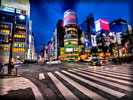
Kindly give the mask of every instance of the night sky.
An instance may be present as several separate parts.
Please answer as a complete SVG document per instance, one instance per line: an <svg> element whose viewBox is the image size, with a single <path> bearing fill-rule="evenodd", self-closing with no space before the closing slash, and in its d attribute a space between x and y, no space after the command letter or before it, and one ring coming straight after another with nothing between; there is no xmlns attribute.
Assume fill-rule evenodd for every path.
<svg viewBox="0 0 133 100"><path fill-rule="evenodd" d="M131 14L130 2L126 0L128 2L118 2L120 1L114 2L104 2L104 0L92 1L88 0L62 0L58 1L46 0L38 0L36 1L30 0L31 10L31 15L30 15L32 22L32 30L34 34L35 38L35 44L36 52L39 53L42 48L43 43L44 44L47 44L50 40L56 27L56 24L59 19L63 19L63 14L65 10L69 9L73 9L77 12L78 20L78 24L84 23L83 22L90 13L93 13L95 21L101 18L109 21L110 22L111 22L117 19L121 18L127 21L129 25L131 22L130 18Z"/></svg>

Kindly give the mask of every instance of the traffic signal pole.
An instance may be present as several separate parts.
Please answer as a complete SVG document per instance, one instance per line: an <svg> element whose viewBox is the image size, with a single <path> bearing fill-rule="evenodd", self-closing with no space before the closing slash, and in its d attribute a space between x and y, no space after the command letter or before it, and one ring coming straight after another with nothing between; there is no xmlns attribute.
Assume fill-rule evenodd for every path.
<svg viewBox="0 0 133 100"><path fill-rule="evenodd" d="M15 31L16 21L16 7L15 9L14 15L13 18L14 16L13 21L12 34L10 34L10 36L11 42L9 39L10 43L9 55L9 59L8 70L8 74L11 74L11 65L12 59L12 55L13 51L12 53L13 49L12 51L13 47L13 44Z"/></svg>

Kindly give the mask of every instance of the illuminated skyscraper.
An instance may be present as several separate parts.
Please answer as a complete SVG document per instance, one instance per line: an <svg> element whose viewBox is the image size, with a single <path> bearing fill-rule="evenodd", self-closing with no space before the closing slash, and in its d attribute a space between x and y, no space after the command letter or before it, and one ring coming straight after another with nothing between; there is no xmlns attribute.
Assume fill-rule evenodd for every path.
<svg viewBox="0 0 133 100"><path fill-rule="evenodd" d="M78 57L78 28L77 23L78 25L77 20L77 15L75 11L71 9L70 9L64 12L64 23L63 24L65 32L64 37L64 45L66 53L67 54L69 55L68 58L70 57L75 58L77 55Z"/></svg>
<svg viewBox="0 0 133 100"><path fill-rule="evenodd" d="M9 57L9 52L10 48L9 41L9 37L12 37L12 31L14 31L14 32L13 39L13 43L12 52L13 50L12 56L14 61L18 59L20 60L24 60L25 59L27 43L27 35L29 28L29 24L30 8L29 0L1 0L0 13L0 56L3 57L4 61L4 63L8 63ZM14 30L13 29L13 22L14 24ZM15 18L16 20L13 19Z"/></svg>
<svg viewBox="0 0 133 100"><path fill-rule="evenodd" d="M109 24L108 20L100 19L99 20L95 22L96 30L96 39L98 48L102 51L100 52L104 52L105 53L109 51L109 46L110 44L109 39L109 35L110 29L109 28Z"/></svg>

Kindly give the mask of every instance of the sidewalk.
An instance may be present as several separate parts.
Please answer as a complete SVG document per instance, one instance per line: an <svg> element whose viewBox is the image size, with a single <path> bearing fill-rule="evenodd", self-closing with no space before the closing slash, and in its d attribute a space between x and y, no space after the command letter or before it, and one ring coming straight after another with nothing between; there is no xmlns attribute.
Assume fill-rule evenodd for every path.
<svg viewBox="0 0 133 100"><path fill-rule="evenodd" d="M44 100L44 99L41 93L37 87L38 86L36 86L29 80L23 77L15 77L13 78L0 78L0 100Z"/></svg>

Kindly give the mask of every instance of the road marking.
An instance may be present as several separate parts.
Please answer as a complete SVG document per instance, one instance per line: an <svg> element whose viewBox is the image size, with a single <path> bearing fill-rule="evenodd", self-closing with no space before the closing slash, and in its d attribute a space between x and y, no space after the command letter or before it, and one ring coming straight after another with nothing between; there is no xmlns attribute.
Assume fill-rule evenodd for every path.
<svg viewBox="0 0 133 100"><path fill-rule="evenodd" d="M77 72L76 72L73 70L68 70L70 71L77 74L81 75L85 77L90 78L94 80L100 81L100 82L111 85L115 87L117 87L130 92L133 91L133 88L122 85L115 83L105 80L98 78L88 75L86 75L89 73L83 71ZM87 74L80 73L82 72L87 73Z"/></svg>
<svg viewBox="0 0 133 100"><path fill-rule="evenodd" d="M94 72L88 69L85 69L85 71L89 71L90 73L89 74L95 75L103 78L108 79L115 81L116 81L127 84L132 85L133 85L133 82L128 81L119 79L112 78L108 76L104 76L96 74L97 73L99 72L92 73Z"/></svg>
<svg viewBox="0 0 133 100"><path fill-rule="evenodd" d="M89 97L95 100L107 100L107 99L90 90L87 88L74 81L66 76L65 76L59 72L58 71L54 72L65 80L76 88L83 93Z"/></svg>
<svg viewBox="0 0 133 100"><path fill-rule="evenodd" d="M54 83L61 93L65 98L67 100L79 100L70 90L57 79L50 71L48 74L51 79Z"/></svg>
<svg viewBox="0 0 133 100"><path fill-rule="evenodd" d="M131 77L118 76L114 75L112 74L114 73L108 74L110 73L102 73L105 72L105 71L100 71L94 70L90 68L87 68L87 70L89 70L93 72L105 75L112 76L117 78L121 78L131 80L133 80ZM106 71L106 72L107 72L108 71Z"/></svg>
<svg viewBox="0 0 133 100"><path fill-rule="evenodd" d="M131 74L131 71L129 70L126 71L124 70L119 71L121 70L114 67L113 69L111 68L94 68L97 69L102 69L103 70L116 72L118 73L131 75L133 75L133 74ZM89 66L88 65L88 67L89 67ZM93 67L92 66L92 68L93 68Z"/></svg>
<svg viewBox="0 0 133 100"><path fill-rule="evenodd" d="M45 77L43 73L39 73L39 80L45 79Z"/></svg>
<svg viewBox="0 0 133 100"><path fill-rule="evenodd" d="M102 78L111 80L116 81L127 84L132 85L133 85L133 82L123 80L119 79L117 79L109 77L96 74L90 71L91 72L85 72L95 76L102 77ZM78 72L78 69L74 69L77 70ZM87 71L86 68L85 71ZM80 69L79 71L81 71ZM89 71L89 70L88 69L88 71Z"/></svg>
<svg viewBox="0 0 133 100"><path fill-rule="evenodd" d="M108 73L121 76L129 77L133 77L133 75L125 74L113 72L108 70L100 69L96 69L98 71ZM92 68L91 68L91 69L96 70Z"/></svg>
<svg viewBox="0 0 133 100"><path fill-rule="evenodd" d="M95 83L80 77L73 74L65 71L63 69L62 73L63 72L75 78L88 84L103 91L110 94L119 98L123 97L125 94L119 92L114 90L101 85Z"/></svg>

